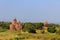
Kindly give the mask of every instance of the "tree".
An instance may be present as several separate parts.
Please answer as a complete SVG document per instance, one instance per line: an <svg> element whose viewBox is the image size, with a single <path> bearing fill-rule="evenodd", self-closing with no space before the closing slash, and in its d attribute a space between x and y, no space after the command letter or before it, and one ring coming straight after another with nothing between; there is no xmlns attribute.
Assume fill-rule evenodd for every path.
<svg viewBox="0 0 60 40"><path fill-rule="evenodd" d="M47 32L54 33L56 32L56 28L54 27L49 27L47 30L49 31Z"/></svg>
<svg viewBox="0 0 60 40"><path fill-rule="evenodd" d="M36 29L41 29L39 30L43 29L44 24L42 23L35 23L36 27Z"/></svg>

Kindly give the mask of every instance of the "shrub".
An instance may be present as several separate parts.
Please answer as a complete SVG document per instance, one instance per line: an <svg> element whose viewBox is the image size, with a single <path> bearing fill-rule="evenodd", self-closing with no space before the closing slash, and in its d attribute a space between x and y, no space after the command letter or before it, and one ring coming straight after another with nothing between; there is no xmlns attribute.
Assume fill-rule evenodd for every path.
<svg viewBox="0 0 60 40"><path fill-rule="evenodd" d="M0 22L0 27L4 29L9 29L10 22Z"/></svg>
<svg viewBox="0 0 60 40"><path fill-rule="evenodd" d="M42 23L24 23L22 29L23 27L23 31L26 31L30 29L30 28L35 29L43 29L44 24Z"/></svg>
<svg viewBox="0 0 60 40"><path fill-rule="evenodd" d="M27 31L31 28L35 29L35 26L30 23L25 23L23 29L23 31Z"/></svg>
<svg viewBox="0 0 60 40"><path fill-rule="evenodd" d="M55 27L51 27L47 29L49 31L47 32L53 33L57 32L56 31Z"/></svg>
<svg viewBox="0 0 60 40"><path fill-rule="evenodd" d="M38 29L42 30L44 25L43 23L36 23L33 25L36 25L36 29Z"/></svg>
<svg viewBox="0 0 60 40"><path fill-rule="evenodd" d="M28 32L31 33L36 33L36 30L35 29L29 28Z"/></svg>

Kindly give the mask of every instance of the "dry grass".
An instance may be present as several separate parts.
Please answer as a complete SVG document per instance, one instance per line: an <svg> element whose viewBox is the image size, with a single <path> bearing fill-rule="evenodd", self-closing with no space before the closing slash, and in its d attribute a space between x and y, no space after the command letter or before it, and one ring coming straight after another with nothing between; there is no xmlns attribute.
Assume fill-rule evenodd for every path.
<svg viewBox="0 0 60 40"><path fill-rule="evenodd" d="M39 32L39 33L35 34L26 32L21 32L21 35L20 32L16 31L12 32L8 30L9 31L4 32L0 32L0 40L8 40L13 39L13 40L17 39L21 40L19 39L24 40L50 40L56 38L54 39L58 39L59 38L60 40L60 35L59 35L55 33L46 33L44 34L40 33L40 32L38 29L37 32Z"/></svg>

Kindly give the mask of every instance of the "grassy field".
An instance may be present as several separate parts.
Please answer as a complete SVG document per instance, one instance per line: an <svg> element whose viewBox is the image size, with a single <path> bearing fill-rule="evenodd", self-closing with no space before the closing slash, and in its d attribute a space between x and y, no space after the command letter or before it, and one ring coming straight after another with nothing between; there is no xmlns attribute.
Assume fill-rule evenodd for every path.
<svg viewBox="0 0 60 40"><path fill-rule="evenodd" d="M25 32L22 31L21 33L17 31L12 31L8 30L4 32L0 32L0 40L60 40L60 35L59 35L55 33L51 33L47 32L43 34L39 32L41 31L39 30L38 29L36 34Z"/></svg>

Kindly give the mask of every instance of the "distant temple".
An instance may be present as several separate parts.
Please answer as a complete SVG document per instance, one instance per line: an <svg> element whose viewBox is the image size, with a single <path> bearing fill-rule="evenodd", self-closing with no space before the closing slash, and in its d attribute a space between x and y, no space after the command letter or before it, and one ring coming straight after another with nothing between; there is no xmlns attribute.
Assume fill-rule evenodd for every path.
<svg viewBox="0 0 60 40"><path fill-rule="evenodd" d="M18 23L16 18L17 17L15 17L10 25L10 30L14 31L12 30L18 30L18 31L22 30L22 26L20 20Z"/></svg>
<svg viewBox="0 0 60 40"><path fill-rule="evenodd" d="M48 24L48 21L46 21L45 20L44 25Z"/></svg>

